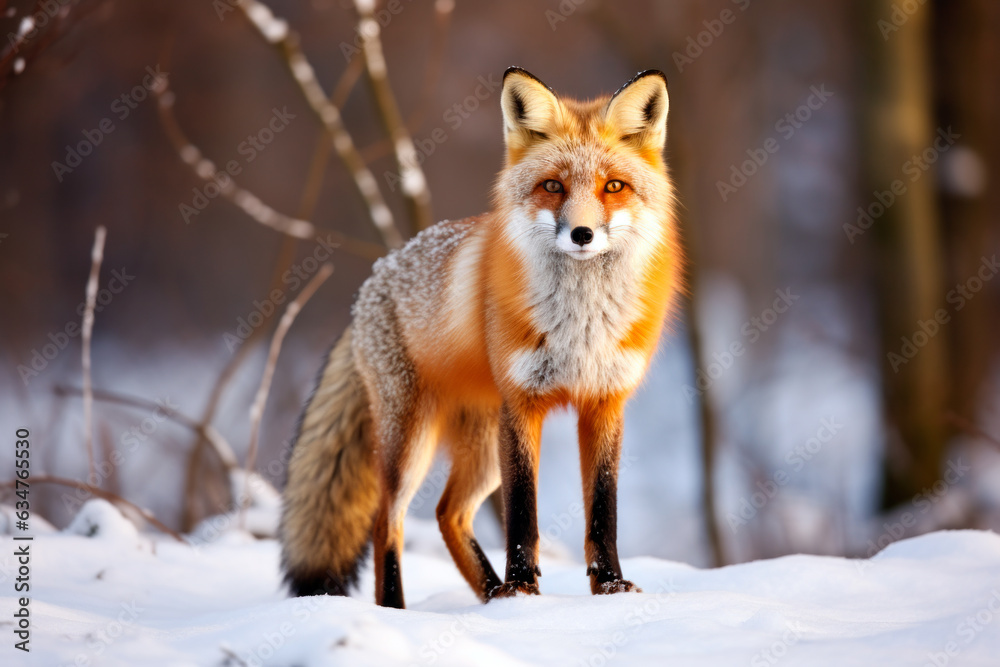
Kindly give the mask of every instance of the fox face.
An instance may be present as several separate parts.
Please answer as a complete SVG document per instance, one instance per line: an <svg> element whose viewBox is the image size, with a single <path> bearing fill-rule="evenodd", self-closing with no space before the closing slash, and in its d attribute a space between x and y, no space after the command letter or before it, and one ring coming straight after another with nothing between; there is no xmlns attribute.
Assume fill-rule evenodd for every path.
<svg viewBox="0 0 1000 667"><path fill-rule="evenodd" d="M654 246L669 218L671 190L662 158L668 107L667 85L662 73L651 71L639 74L611 97L584 102L556 97L543 83L523 70L512 68L505 73L502 100L507 162L494 191L496 208L504 214L510 239L528 260L555 256L583 261L606 255L634 255Z"/></svg>

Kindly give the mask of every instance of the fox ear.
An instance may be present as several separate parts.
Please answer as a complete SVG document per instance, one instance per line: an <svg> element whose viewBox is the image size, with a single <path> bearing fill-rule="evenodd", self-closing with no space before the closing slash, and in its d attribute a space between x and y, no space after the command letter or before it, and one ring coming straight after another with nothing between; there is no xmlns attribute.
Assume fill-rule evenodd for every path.
<svg viewBox="0 0 1000 667"><path fill-rule="evenodd" d="M546 137L552 129L559 114L559 104L551 89L533 75L518 67L510 67L504 72L501 102L504 124L505 141L508 149L523 148L535 140Z"/></svg>
<svg viewBox="0 0 1000 667"><path fill-rule="evenodd" d="M636 144L641 147L662 150L666 139L666 124L669 103L666 76L658 70L646 70L638 74L624 85L614 94L609 102L605 115L606 120L619 132L622 139Z"/></svg>

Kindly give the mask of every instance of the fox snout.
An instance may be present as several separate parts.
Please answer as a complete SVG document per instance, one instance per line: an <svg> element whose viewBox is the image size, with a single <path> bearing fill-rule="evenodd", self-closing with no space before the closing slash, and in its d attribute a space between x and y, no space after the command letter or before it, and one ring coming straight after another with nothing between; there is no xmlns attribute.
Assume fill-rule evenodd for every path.
<svg viewBox="0 0 1000 667"><path fill-rule="evenodd" d="M599 201L588 199L581 193L566 201L555 217L557 223L556 240L558 248L578 260L588 259L608 249L607 224L603 207Z"/></svg>

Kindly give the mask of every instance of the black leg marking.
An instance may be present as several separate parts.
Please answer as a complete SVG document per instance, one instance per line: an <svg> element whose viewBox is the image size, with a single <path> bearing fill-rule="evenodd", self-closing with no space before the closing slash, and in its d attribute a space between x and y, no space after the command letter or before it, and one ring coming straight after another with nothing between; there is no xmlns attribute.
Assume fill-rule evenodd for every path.
<svg viewBox="0 0 1000 667"><path fill-rule="evenodd" d="M475 538L469 538L469 543L479 562L483 572L483 579L481 592L484 597L488 595L493 589L499 587L502 583L488 559Z"/></svg>
<svg viewBox="0 0 1000 667"><path fill-rule="evenodd" d="M395 550L391 548L386 550L384 558L383 567L381 606L403 609L405 605L402 588L399 558Z"/></svg>
<svg viewBox="0 0 1000 667"><path fill-rule="evenodd" d="M501 412L501 431L500 452L503 477L503 488L507 544L507 562L505 578L506 583L521 583L537 587L537 551L538 541L535 463L517 419L505 404Z"/></svg>
<svg viewBox="0 0 1000 667"><path fill-rule="evenodd" d="M595 577L598 585L621 580L622 574L617 549L617 465L610 466L601 466L596 470L592 498L590 523L588 527L587 540L593 545L594 553L593 562L588 564L588 574Z"/></svg>
<svg viewBox="0 0 1000 667"><path fill-rule="evenodd" d="M603 594L638 590L633 583L623 579L617 548L617 486L618 468L623 432L623 419L620 412L612 418L605 409L582 415L580 424L581 456L587 477L584 486L589 495L586 499L588 521L586 538L587 572L590 577L591 589L594 594Z"/></svg>

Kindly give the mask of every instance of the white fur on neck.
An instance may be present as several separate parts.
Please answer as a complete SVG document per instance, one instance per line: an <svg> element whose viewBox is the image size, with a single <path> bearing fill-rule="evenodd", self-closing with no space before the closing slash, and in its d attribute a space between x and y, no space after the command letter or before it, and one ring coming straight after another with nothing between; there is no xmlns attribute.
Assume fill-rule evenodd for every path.
<svg viewBox="0 0 1000 667"><path fill-rule="evenodd" d="M618 344L640 314L637 291L650 250L641 237L628 233L633 217L627 212L616 212L607 226L611 236L621 235L619 243L611 243L608 232L603 232L606 248L586 262L572 261L559 245L553 214L545 209L534 216L521 215L510 221L508 230L527 268L528 302L535 328L546 337L542 346L516 352L509 361L507 373L514 382L525 389L543 391L561 388L597 394L634 388L641 381L648 359L645 351L623 350Z"/></svg>

